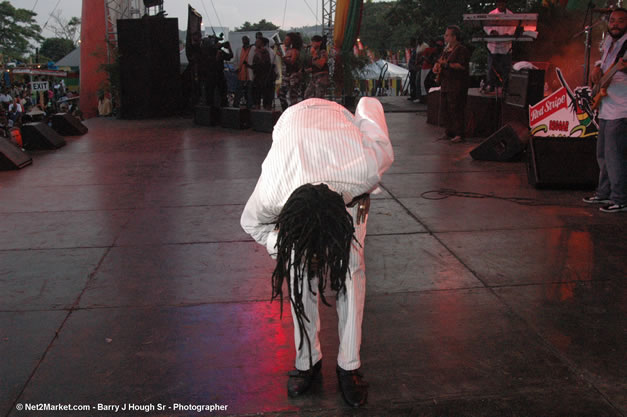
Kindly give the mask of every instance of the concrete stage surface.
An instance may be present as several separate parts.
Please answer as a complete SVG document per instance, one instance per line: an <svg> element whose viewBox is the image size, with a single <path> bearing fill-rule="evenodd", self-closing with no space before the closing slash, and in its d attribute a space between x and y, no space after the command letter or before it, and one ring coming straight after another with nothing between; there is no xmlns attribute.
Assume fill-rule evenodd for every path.
<svg viewBox="0 0 627 417"><path fill-rule="evenodd" d="M363 330L362 369L370 386L368 406L356 411L345 407L336 382L337 326L335 309L322 307L323 376L303 398L287 399L286 374L293 366L293 333L288 304L281 320L278 302L269 303L272 262L264 248L254 243L239 227L239 217L260 172L261 163L271 144L271 134L195 126L190 119L127 121L104 118L88 120L89 134L69 138L65 148L33 154L33 165L18 171L0 171L0 416L200 416L227 415L312 416L627 416L627 239L627 213L605 214L581 202L584 191L540 191L528 186L524 163L473 162L468 153L481 139L455 144L436 140L443 130L426 124L425 112L391 112L386 116L397 160L383 179L384 192L373 200L366 239L367 297ZM43 404L90 405L91 411L18 411L18 407ZM447 197L426 192L443 188L490 195L494 198ZM228 406L225 410L196 412L194 407L204 404ZM98 404L127 407L127 411L97 411ZM138 408L128 412L128 404L155 409Z"/></svg>

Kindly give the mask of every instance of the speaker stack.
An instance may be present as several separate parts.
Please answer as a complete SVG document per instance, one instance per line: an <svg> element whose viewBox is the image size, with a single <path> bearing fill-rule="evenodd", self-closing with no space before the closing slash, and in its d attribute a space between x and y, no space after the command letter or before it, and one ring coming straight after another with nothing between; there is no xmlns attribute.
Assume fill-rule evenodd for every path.
<svg viewBox="0 0 627 417"><path fill-rule="evenodd" d="M530 105L534 105L543 99L544 93L544 78L545 74L544 70L537 70L530 69L519 71L510 71L507 90L505 98L505 103L511 105L522 108L526 108Z"/></svg>
<svg viewBox="0 0 627 417"><path fill-rule="evenodd" d="M528 111L529 105L535 105L544 98L544 86L545 74L544 70L525 70L518 72L514 71L510 72L508 80L508 88L502 108L502 123L505 124L517 122L528 125L529 120Z"/></svg>
<svg viewBox="0 0 627 417"><path fill-rule="evenodd" d="M178 18L156 18L152 17L141 19L121 19L117 21L118 42L120 54L120 117L124 119L136 119L165 117L177 114L180 110L182 104L181 95L181 87Z"/></svg>

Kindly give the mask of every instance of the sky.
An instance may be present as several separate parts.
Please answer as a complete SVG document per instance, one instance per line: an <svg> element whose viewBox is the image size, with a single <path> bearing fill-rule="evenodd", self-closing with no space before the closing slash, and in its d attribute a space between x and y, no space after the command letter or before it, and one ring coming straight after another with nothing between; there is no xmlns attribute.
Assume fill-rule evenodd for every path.
<svg viewBox="0 0 627 417"><path fill-rule="evenodd" d="M253 23L266 19L286 30L293 27L321 25L321 18L322 0L190 0L186 1L178 0L164 0L164 9L169 17L178 17L179 28L185 31L187 24L187 5L191 4L203 17L203 24L206 26L210 24L216 27L228 27L232 29L241 25L246 21ZM81 17L82 0L8 0L14 7L32 10L37 13L36 19L41 27L45 26L51 12L56 9L62 11L61 16L69 20L73 16ZM41 34L45 37L51 37L55 34L47 26ZM102 0L88 0L89 3L102 4Z"/></svg>

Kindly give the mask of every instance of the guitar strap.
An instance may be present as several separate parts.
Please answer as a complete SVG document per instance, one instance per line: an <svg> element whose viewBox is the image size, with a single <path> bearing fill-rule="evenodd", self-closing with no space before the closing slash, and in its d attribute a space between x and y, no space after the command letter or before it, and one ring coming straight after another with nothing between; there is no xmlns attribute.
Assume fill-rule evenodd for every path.
<svg viewBox="0 0 627 417"><path fill-rule="evenodd" d="M625 52L627 49L627 41L626 39L623 43L621 48L617 55L615 60L614 63L615 64L624 56Z"/></svg>

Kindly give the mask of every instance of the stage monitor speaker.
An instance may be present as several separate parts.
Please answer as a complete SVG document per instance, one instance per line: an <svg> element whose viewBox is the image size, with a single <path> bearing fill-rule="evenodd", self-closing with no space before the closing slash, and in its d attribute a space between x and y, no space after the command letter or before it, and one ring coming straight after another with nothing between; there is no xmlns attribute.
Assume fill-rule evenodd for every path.
<svg viewBox="0 0 627 417"><path fill-rule="evenodd" d="M599 170L596 158L596 138L544 137L531 137L530 144L527 154L527 171L529 184L537 188L569 188L592 189L596 187L599 175Z"/></svg>
<svg viewBox="0 0 627 417"><path fill-rule="evenodd" d="M525 107L536 104L543 99L544 93L544 80L545 74L544 70L530 70L514 71L510 71L505 102L505 103L520 107Z"/></svg>
<svg viewBox="0 0 627 417"><path fill-rule="evenodd" d="M121 19L117 21L120 70L120 117L124 119L139 119L165 117L177 114L182 107L181 96L180 58L179 45L178 18L158 18L154 17L142 19Z"/></svg>
<svg viewBox="0 0 627 417"><path fill-rule="evenodd" d="M524 125L517 123L512 123L504 126L489 137L470 152L471 157L476 160L495 161L503 162L515 160L519 157L525 148L528 141L528 130Z"/></svg>
<svg viewBox="0 0 627 417"><path fill-rule="evenodd" d="M61 136L53 129L49 127L46 123L41 122L37 123L29 123L22 126L24 148L36 150L43 149L57 149L65 145L66 143L65 139Z"/></svg>
<svg viewBox="0 0 627 417"><path fill-rule="evenodd" d="M206 105L198 105L194 107L194 123L199 125L206 126L216 126L220 124L220 120L221 112L219 107L210 106Z"/></svg>
<svg viewBox="0 0 627 417"><path fill-rule="evenodd" d="M77 118L68 113L57 113L52 116L52 128L58 133L65 136L75 136L82 135L88 132L88 128Z"/></svg>
<svg viewBox="0 0 627 417"><path fill-rule="evenodd" d="M251 118L251 125L253 130L261 132L272 133L274 126L278 120L282 112L277 111L259 110L252 110L250 114Z"/></svg>
<svg viewBox="0 0 627 417"><path fill-rule="evenodd" d="M236 129L246 129L250 127L250 111L245 108L240 108L226 107L221 109L220 122L221 126L225 128Z"/></svg>
<svg viewBox="0 0 627 417"><path fill-rule="evenodd" d="M32 163L32 158L28 154L8 139L0 137L0 170L9 170L20 169Z"/></svg>

